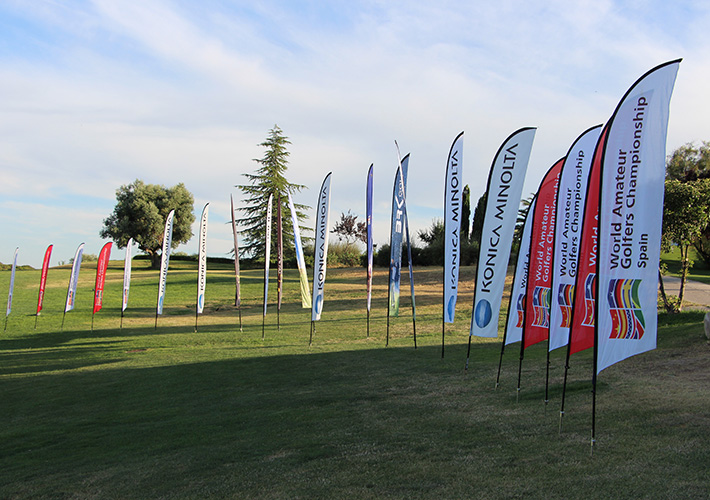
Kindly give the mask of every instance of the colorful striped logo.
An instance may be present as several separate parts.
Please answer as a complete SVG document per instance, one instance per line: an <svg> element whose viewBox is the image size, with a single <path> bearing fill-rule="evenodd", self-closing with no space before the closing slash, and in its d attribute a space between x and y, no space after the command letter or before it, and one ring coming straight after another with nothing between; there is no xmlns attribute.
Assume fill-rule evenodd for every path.
<svg viewBox="0 0 710 500"><path fill-rule="evenodd" d="M645 322L638 294L642 279L611 279L609 283L607 296L612 322L612 329L609 339L641 339L645 331Z"/></svg>

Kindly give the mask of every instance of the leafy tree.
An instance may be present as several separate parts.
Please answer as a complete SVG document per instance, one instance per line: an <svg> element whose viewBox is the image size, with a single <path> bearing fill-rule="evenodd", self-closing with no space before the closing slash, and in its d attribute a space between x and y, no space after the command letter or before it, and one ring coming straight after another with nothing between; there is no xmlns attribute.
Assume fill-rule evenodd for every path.
<svg viewBox="0 0 710 500"><path fill-rule="evenodd" d="M460 236L462 241L469 241L471 223L470 190L468 185L465 185L463 191L462 204L461 221L461 225Z"/></svg>
<svg viewBox="0 0 710 500"><path fill-rule="evenodd" d="M341 213L340 220L336 224L332 232L337 235L339 241L345 241L345 249L349 250L352 245L359 241L367 244L367 224L365 221L357 222L357 216L352 214L350 210L348 210L347 214Z"/></svg>
<svg viewBox="0 0 710 500"><path fill-rule="evenodd" d="M704 141L699 148L692 143L688 143L678 148L667 158L666 171L666 179L673 179L683 182L691 182L700 179L710 178L710 142ZM702 233L700 237L694 240L693 246L696 250L699 257L703 260L706 265L710 266L710 224L702 229Z"/></svg>
<svg viewBox="0 0 710 500"><path fill-rule="evenodd" d="M485 209L487 201L487 193L484 193L479 199L474 210L473 220L472 225L470 237L471 240L480 242L482 235L483 224L485 215Z"/></svg>
<svg viewBox="0 0 710 500"><path fill-rule="evenodd" d="M678 300L677 310L681 311L687 273L693 262L689 258L689 248L701 237L703 229L710 223L710 179L704 179L688 182L672 179L665 182L664 210L662 237L662 244L665 251L670 250L672 244L678 245L681 256L681 281Z"/></svg>
<svg viewBox="0 0 710 500"><path fill-rule="evenodd" d="M521 202L516 219L516 224L514 232L513 243L514 246L519 245L521 239L525 221L529 210L535 195L536 194L532 193L526 198L521 200Z"/></svg>
<svg viewBox="0 0 710 500"><path fill-rule="evenodd" d="M113 239L120 249L124 247L132 237L139 248L150 256L152 268L158 269L160 265L160 253L162 246L166 219L171 210L175 210L171 248L176 248L179 244L188 242L192 236L192 225L195 219L193 212L194 198L182 183L169 188L161 185L147 184L137 179L131 184L121 186L116 191L117 203L112 214L103 221L103 227L100 231L100 237Z"/></svg>
<svg viewBox="0 0 710 500"><path fill-rule="evenodd" d="M278 126L274 125L265 141L258 145L266 148L264 156L260 159L253 159L260 165L257 169L255 174L242 174L249 180L248 184L235 186L247 196L242 200L246 205L240 209L246 216L238 219L236 223L246 228L241 232L244 236L245 243L241 248L245 255L258 256L263 255L265 250L266 214L269 196L272 193L274 202L272 228L276 228L276 203L281 203L284 235L292 233L293 227L291 220L291 215L287 200L288 193L295 194L307 186L288 182L285 176L287 168L289 153L286 146L291 143ZM308 218L304 211L310 209L308 205L294 204L299 222L305 222ZM292 238L284 237L284 257L291 257L295 252ZM276 257L276 238L272 238L272 256Z"/></svg>
<svg viewBox="0 0 710 500"><path fill-rule="evenodd" d="M430 265L443 266L445 239L445 223L440 219L434 219L430 227L426 229L419 230L417 234L420 240L426 244L421 251L421 265Z"/></svg>
<svg viewBox="0 0 710 500"><path fill-rule="evenodd" d="M699 179L710 178L710 142L704 140L698 148L692 143L688 143L678 148L667 158L666 169L666 179L675 179L683 182L694 181Z"/></svg>

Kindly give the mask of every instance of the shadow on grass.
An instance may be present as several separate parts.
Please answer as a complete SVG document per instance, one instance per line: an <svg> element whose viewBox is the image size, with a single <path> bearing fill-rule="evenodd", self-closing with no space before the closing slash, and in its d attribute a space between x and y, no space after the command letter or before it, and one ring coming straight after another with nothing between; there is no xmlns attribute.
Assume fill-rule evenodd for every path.
<svg viewBox="0 0 710 500"><path fill-rule="evenodd" d="M15 353L3 342L3 375L0 398L3 402L2 453L0 457L0 497L159 497L322 498L479 497L597 498L606 491L618 497L651 496L662 488L693 498L707 492L707 388L686 395L684 412L696 415L664 438L656 435L647 426L680 413L674 402L664 397L673 385L657 386L638 377L605 372L602 433L607 435L593 461L588 459L589 387L587 369L571 374L565 434L557 436L557 412L542 412L545 349L530 349L525 361L525 389L518 403L512 382L517 374L516 356L505 359L503 389L492 390L500 345L478 344L474 346L475 369L464 377L459 356L439 360L439 347L365 349L228 359L206 362L110 369L126 357L122 342L106 332L99 346L83 341L87 332L73 331L53 334L79 344L70 347L71 355L53 360L54 350L38 348L30 354L19 350L24 339L14 340ZM14 356L72 371L27 377L20 365L14 371L5 365ZM617 474L598 475L595 471L618 467L625 464ZM100 368L93 365L99 356L112 353ZM115 335L143 335L144 328ZM50 345L57 340L47 335L40 342ZM527 471L526 482L517 481ZM453 348L464 353L463 344Z"/></svg>

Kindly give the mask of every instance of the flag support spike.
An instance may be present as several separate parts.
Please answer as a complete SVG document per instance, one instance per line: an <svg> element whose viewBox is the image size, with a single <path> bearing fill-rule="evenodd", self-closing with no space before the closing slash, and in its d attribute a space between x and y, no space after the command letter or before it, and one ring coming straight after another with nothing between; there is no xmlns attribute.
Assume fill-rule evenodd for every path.
<svg viewBox="0 0 710 500"><path fill-rule="evenodd" d="M120 329L122 330L123 319L124 315L124 311L122 309L120 319Z"/></svg>
<svg viewBox="0 0 710 500"><path fill-rule="evenodd" d="M471 348L472 338L471 340L471 336L469 333L468 345L467 352L467 356L464 371L465 375L468 371L469 363Z"/></svg>
<svg viewBox="0 0 710 500"><path fill-rule="evenodd" d="M8 315L6 315L4 325L4 331L8 330L7 329L8 319Z"/></svg>
<svg viewBox="0 0 710 500"><path fill-rule="evenodd" d="M198 305L196 304L195 320L194 331L196 334L198 331L198 315L199 317L198 310Z"/></svg>
<svg viewBox="0 0 710 500"><path fill-rule="evenodd" d="M61 330L63 330L66 314L66 309L63 314L62 322L61 326Z"/></svg>
<svg viewBox="0 0 710 500"><path fill-rule="evenodd" d="M242 332L243 331L242 322L241 305L238 306L239 320L239 324L240 332Z"/></svg>
<svg viewBox="0 0 710 500"><path fill-rule="evenodd" d="M309 349L312 345L313 337L313 335L315 327L315 323L312 319L311 321L311 324L309 342Z"/></svg>
<svg viewBox="0 0 710 500"><path fill-rule="evenodd" d="M370 336L370 311L368 308L367 313L367 338L371 337Z"/></svg>
<svg viewBox="0 0 710 500"><path fill-rule="evenodd" d="M262 317L262 340L266 339L265 338L265 313Z"/></svg>

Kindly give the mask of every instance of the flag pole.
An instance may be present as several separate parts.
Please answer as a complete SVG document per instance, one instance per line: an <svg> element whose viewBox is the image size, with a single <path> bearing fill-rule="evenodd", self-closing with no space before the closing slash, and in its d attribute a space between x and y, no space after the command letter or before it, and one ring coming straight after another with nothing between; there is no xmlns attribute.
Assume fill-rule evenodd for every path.
<svg viewBox="0 0 710 500"><path fill-rule="evenodd" d="M545 408L545 412L547 411L547 407L549 402L549 379L550 365L549 334L548 335L548 347L547 351L546 372L546 376L545 395L544 402Z"/></svg>
<svg viewBox="0 0 710 500"><path fill-rule="evenodd" d="M504 334L503 343L502 343L497 374L495 385L494 389L498 389L501 371L505 345L505 332Z"/></svg>
<svg viewBox="0 0 710 500"><path fill-rule="evenodd" d="M404 210L405 214L406 230L408 254L408 261L409 275L411 298L413 333L414 348L417 349L416 326L416 317L415 294L414 285L413 268L411 246L409 227L407 214L406 203L405 201ZM443 358L443 351L442 356Z"/></svg>
<svg viewBox="0 0 710 500"><path fill-rule="evenodd" d="M391 297L392 289L391 291L392 271L392 267L390 263L388 274L388 291L387 310L386 333L386 348L389 344L390 322ZM390 250L391 252L392 236L390 233Z"/></svg>
<svg viewBox="0 0 710 500"><path fill-rule="evenodd" d="M598 342L596 332L595 332L593 373L592 378L592 418L591 441L590 455L593 455L594 448L596 441L596 404L597 382L597 374L598 352ZM596 324L595 329L596 331Z"/></svg>
<svg viewBox="0 0 710 500"><path fill-rule="evenodd" d="M561 434L562 430L562 426L565 409L565 401L567 380L568 380L569 363L571 351L571 334L568 340L568 346L565 364L565 368L563 382L561 401L560 417L559 422L559 426L558 433ZM574 309L572 313L574 315Z"/></svg>
<svg viewBox="0 0 710 500"><path fill-rule="evenodd" d="M521 343L519 362L518 376L516 394L516 403L518 402L521 389L521 385L522 365L524 357L524 349L525 331L523 327L523 331Z"/></svg>

